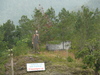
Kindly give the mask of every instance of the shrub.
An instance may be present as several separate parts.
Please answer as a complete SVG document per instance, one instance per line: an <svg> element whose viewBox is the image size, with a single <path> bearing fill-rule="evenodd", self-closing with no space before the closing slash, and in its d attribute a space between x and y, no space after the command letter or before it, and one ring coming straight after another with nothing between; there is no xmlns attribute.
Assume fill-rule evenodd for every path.
<svg viewBox="0 0 100 75"><path fill-rule="evenodd" d="M82 65L82 69L87 69L87 66L86 65Z"/></svg>
<svg viewBox="0 0 100 75"><path fill-rule="evenodd" d="M13 49L14 51L14 55L20 55L27 54L27 53L29 50L28 44L20 40L21 41L18 41L16 45Z"/></svg>
<svg viewBox="0 0 100 75"><path fill-rule="evenodd" d="M68 63L69 62L73 62L73 60L69 55L67 58Z"/></svg>

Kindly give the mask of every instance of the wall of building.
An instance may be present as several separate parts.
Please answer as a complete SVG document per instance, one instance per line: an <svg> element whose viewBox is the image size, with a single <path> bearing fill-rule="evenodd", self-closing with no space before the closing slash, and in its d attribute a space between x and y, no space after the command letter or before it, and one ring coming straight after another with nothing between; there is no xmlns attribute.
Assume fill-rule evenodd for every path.
<svg viewBox="0 0 100 75"><path fill-rule="evenodd" d="M66 50L70 49L71 45L71 42L67 41L68 42L62 42L59 44L46 44L46 49L49 50Z"/></svg>

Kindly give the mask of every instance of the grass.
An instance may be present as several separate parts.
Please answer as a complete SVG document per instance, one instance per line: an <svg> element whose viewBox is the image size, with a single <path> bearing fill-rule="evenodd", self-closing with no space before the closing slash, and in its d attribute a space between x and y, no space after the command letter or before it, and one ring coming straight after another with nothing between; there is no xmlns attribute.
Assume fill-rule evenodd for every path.
<svg viewBox="0 0 100 75"><path fill-rule="evenodd" d="M75 59L75 55L71 52L65 51L67 50L61 50L51 51L43 50L38 51L41 52L39 54L35 54L31 52L31 54L29 51L27 55L21 55L24 56L33 56L31 57L36 58L36 62L42 62L51 63L53 65L61 65L59 66L65 65L69 67L74 68L80 67L84 64L80 61L82 60ZM21 62L21 61L20 60L20 62Z"/></svg>
<svg viewBox="0 0 100 75"><path fill-rule="evenodd" d="M77 72L81 70L82 71L83 71L82 67L83 63L82 64L81 60L79 60L75 59L75 57L73 53L71 52L67 53L67 51L65 50L60 51L56 50L58 51L53 51L41 50L39 54L35 53L29 52L25 55L22 55L14 57L14 62L15 62L17 63L13 66L15 66L15 70L16 74L17 75L20 73L20 75L24 73L26 73L26 63L38 63L45 62L46 67L46 71L45 71L42 73L48 72L51 71L49 72L54 72L65 73L66 71L70 72L74 71L72 72ZM69 56L70 58L68 58L73 60L74 61L69 62L67 59ZM24 69L20 71L21 68L22 68ZM28 75L27 73L26 75ZM9 68L10 70L10 67Z"/></svg>
<svg viewBox="0 0 100 75"><path fill-rule="evenodd" d="M77 59L76 60L74 54L70 52L69 53L67 53L67 51L63 50L62 51L40 51L40 54L33 54L33 57L37 57L40 58L43 62L49 62L52 63L53 65L65 65L69 67L81 67L82 64L81 60L77 60ZM67 57L70 57L73 61L70 62L67 60ZM68 54L68 55L67 55Z"/></svg>

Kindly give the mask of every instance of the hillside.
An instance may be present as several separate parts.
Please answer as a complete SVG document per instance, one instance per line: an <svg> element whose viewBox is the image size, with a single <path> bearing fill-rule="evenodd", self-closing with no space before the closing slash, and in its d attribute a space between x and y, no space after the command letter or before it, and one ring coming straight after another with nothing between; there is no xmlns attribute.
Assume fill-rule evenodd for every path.
<svg viewBox="0 0 100 75"><path fill-rule="evenodd" d="M26 55L14 57L14 71L15 75L94 75L92 70L90 69L83 69L82 65L83 65L80 60L77 60L75 59L73 54L71 53L69 53L69 56L72 58L68 59L67 60L66 56L67 58L66 51L55 51L51 52L45 51L46 52L41 52L38 54L33 54L32 51L30 55L30 53ZM46 69L45 71L37 72L27 72L26 69L26 64L29 63L38 63L40 62L44 62L45 64ZM8 63L6 63L6 75L11 75L10 64L10 59Z"/></svg>

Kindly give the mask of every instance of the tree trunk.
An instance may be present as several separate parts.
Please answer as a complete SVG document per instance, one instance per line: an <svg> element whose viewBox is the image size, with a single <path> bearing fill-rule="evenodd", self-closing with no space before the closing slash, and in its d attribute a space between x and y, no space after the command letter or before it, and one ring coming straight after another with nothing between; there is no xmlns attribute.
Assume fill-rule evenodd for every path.
<svg viewBox="0 0 100 75"><path fill-rule="evenodd" d="M64 49L64 40L63 42L63 51Z"/></svg>

